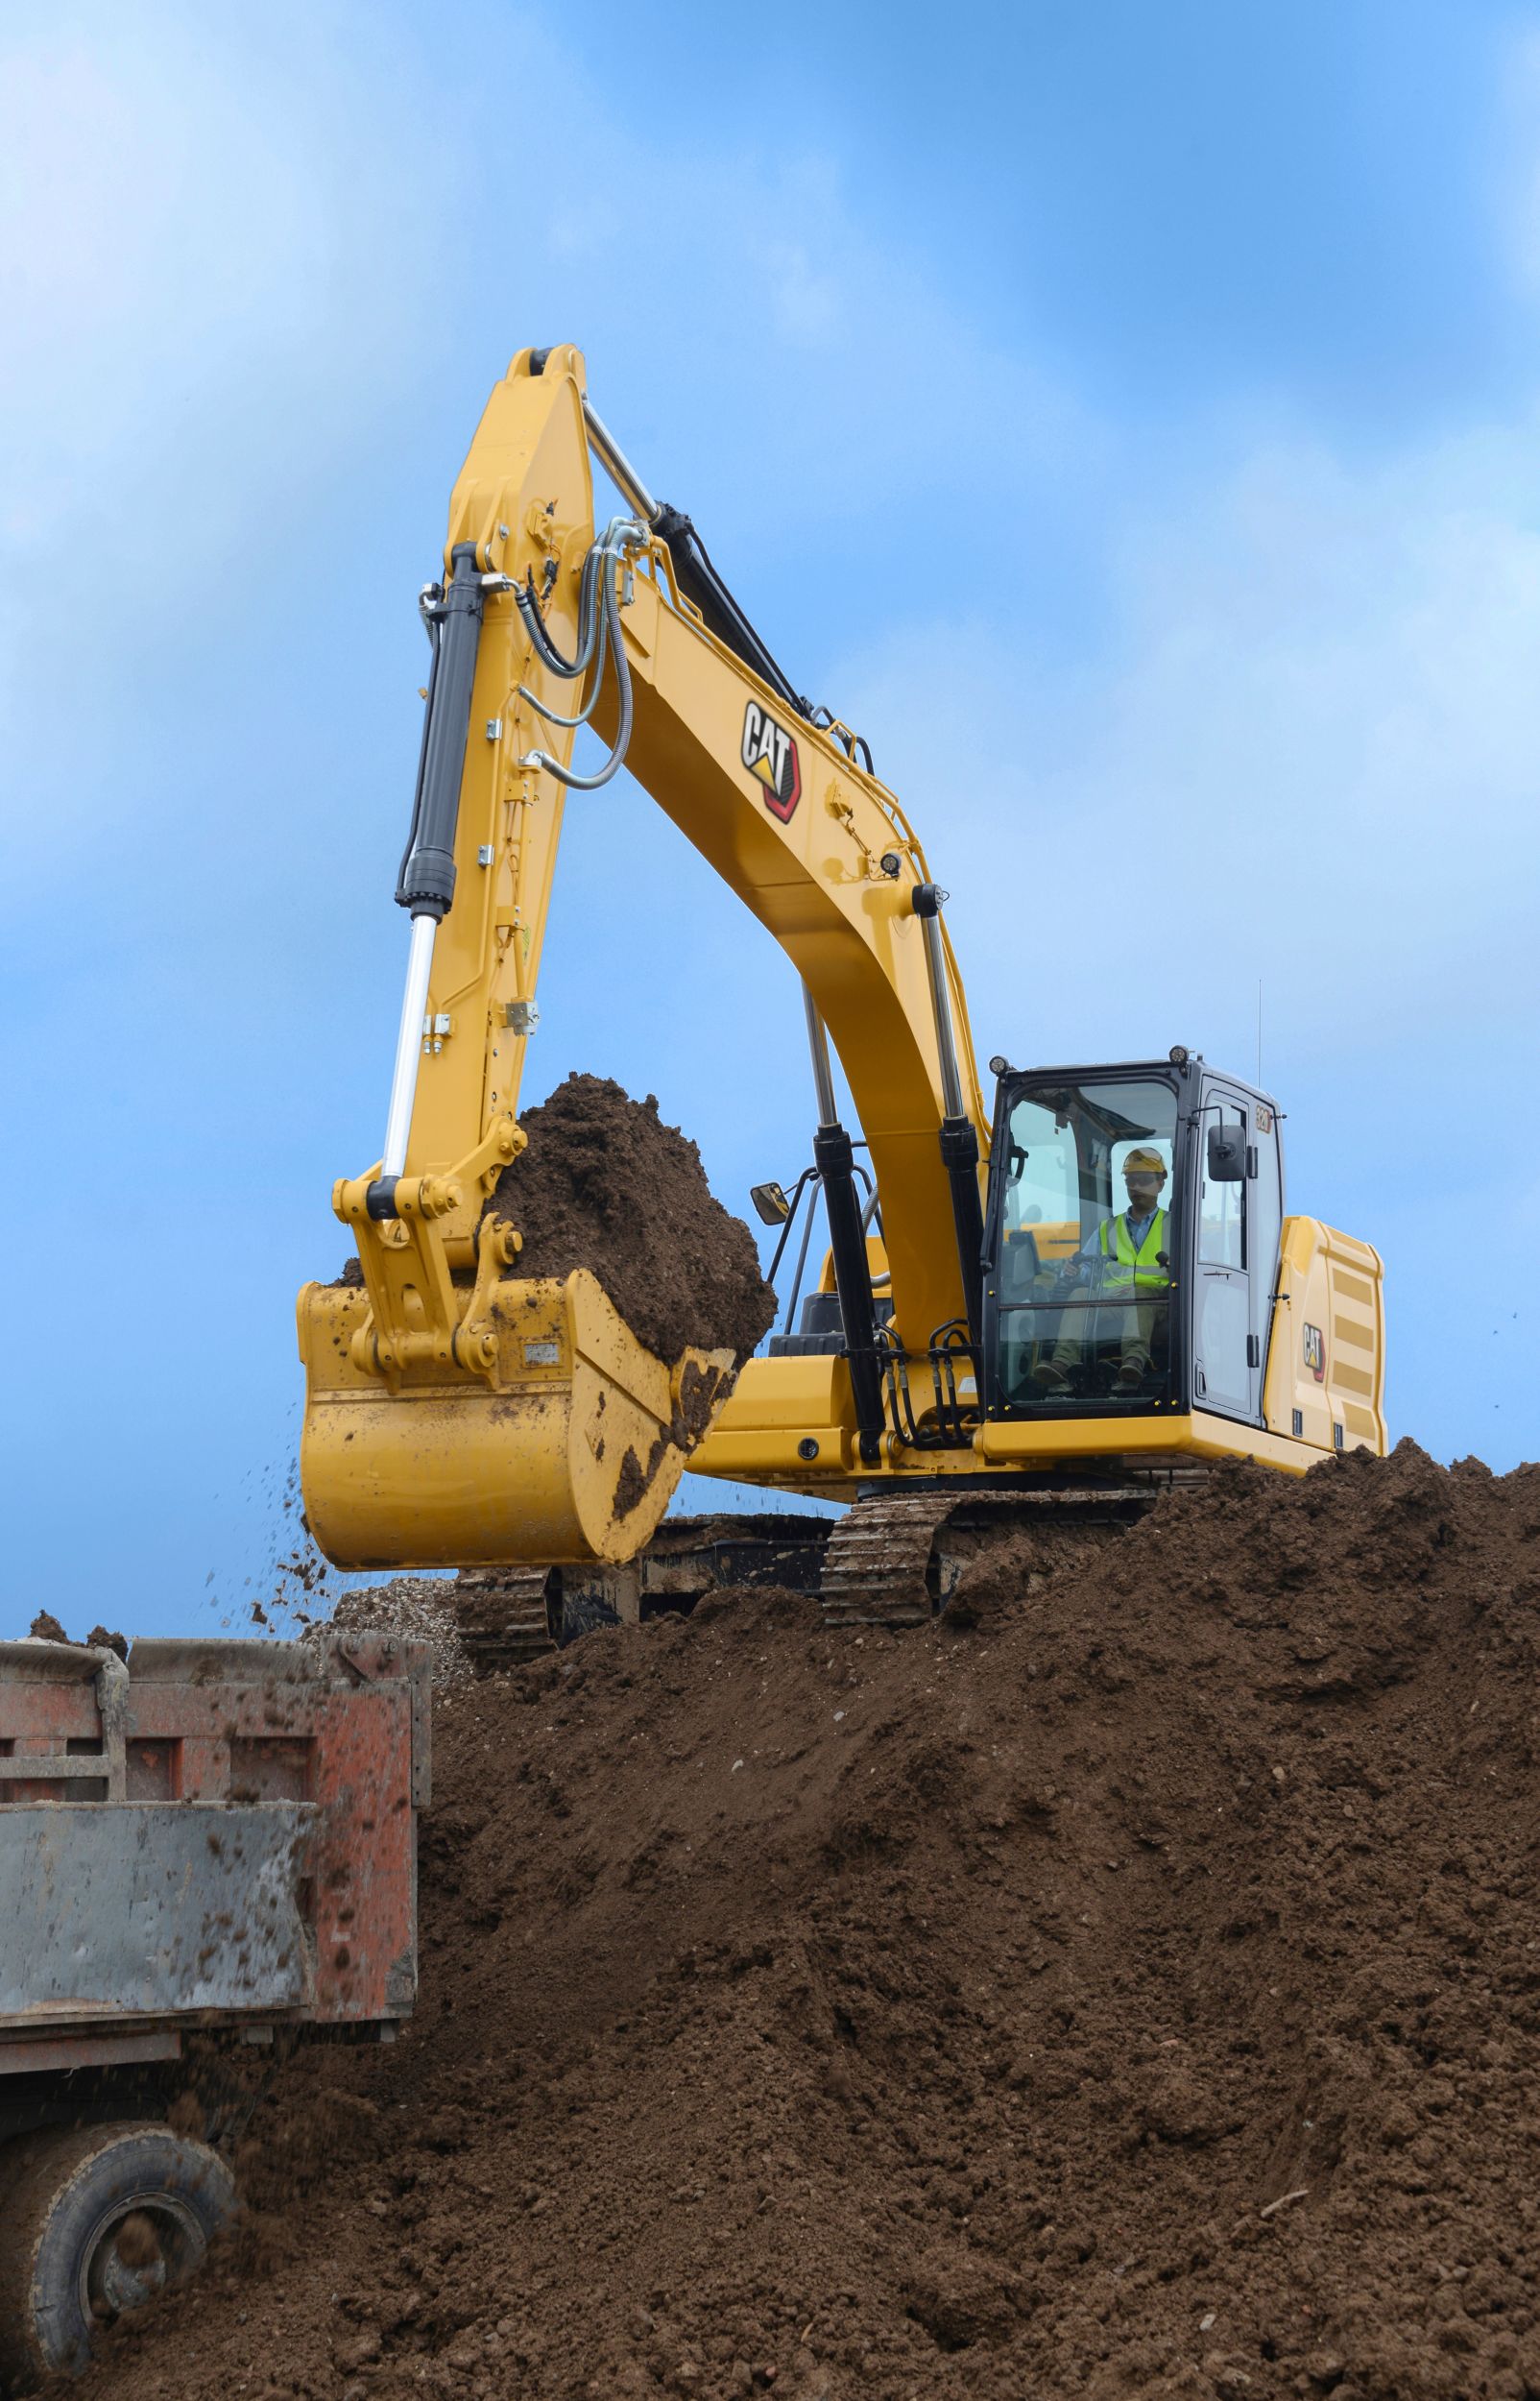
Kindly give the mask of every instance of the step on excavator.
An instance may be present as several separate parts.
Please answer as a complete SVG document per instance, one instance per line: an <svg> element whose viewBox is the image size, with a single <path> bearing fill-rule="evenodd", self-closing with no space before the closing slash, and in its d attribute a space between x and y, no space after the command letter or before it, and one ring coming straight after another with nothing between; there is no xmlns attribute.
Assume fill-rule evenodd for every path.
<svg viewBox="0 0 1540 2401"><path fill-rule="evenodd" d="M583 355L567 346L520 352L492 394L452 496L443 572L419 600L433 650L413 812L396 897L411 918L408 965L381 1159L332 1196L356 1243L362 1281L303 1287L297 1314L307 1386L301 1470L308 1523L326 1557L347 1569L458 1567L469 1640L494 1665L609 1619L686 1607L711 1586L770 1581L817 1590L829 1621L918 1622L945 1604L973 1548L1013 1527L1045 1567L1070 1545L1112 1538L1171 1487L1236 1458L1299 1474L1333 1450L1384 1450L1382 1262L1369 1245L1285 1210L1281 1114L1274 1098L1179 1044L1156 1059L1022 1069L997 1055L986 1107L940 889L917 836L858 735L795 690L722 581L688 516L657 501L588 400ZM520 1279L518 1230L487 1207L498 1176L525 1146L517 1112L565 794L602 787L623 764L789 955L802 982L817 1116L808 1169L751 1196L796 1267L782 1328L735 1374L725 1351L662 1359L642 1347L592 1274ZM849 1508L845 1514L663 1520L685 1469ZM572 766L576 728L588 723L608 750L590 772ZM801 1292L817 1208L828 1241L815 1290ZM593 516L596 463L622 502L601 528ZM838 1057L859 1128L842 1123L832 1058Z"/></svg>

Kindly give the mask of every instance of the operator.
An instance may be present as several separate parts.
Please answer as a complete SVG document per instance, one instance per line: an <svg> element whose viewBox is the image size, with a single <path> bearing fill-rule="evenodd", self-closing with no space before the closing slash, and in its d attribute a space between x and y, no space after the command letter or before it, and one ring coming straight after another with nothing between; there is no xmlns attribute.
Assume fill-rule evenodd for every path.
<svg viewBox="0 0 1540 2401"><path fill-rule="evenodd" d="M1122 1170L1128 1201L1125 1211L1098 1225L1058 1274L1064 1299L1081 1289L1113 1304L1095 1313L1097 1346L1116 1341L1119 1359L1115 1390L1126 1394L1137 1392L1151 1369L1154 1330L1169 1289L1168 1217L1159 1199L1167 1173L1159 1152L1143 1146L1129 1152ZM1084 1346L1081 1334L1061 1334L1050 1358L1035 1370L1035 1381L1047 1394L1066 1390L1070 1369L1081 1363Z"/></svg>

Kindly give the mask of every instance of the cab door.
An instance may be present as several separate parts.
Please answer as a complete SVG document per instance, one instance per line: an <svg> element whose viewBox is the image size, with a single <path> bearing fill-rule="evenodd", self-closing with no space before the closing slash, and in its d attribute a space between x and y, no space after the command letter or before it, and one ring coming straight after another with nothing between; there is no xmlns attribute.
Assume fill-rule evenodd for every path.
<svg viewBox="0 0 1540 2401"><path fill-rule="evenodd" d="M1284 1210L1283 1168L1278 1115L1270 1102L1252 1095L1250 1102L1250 1172L1246 1189L1246 1245L1253 1315L1252 1322L1259 1365L1255 1393L1257 1414L1261 1418L1274 1317L1274 1298L1280 1275L1280 1243Z"/></svg>
<svg viewBox="0 0 1540 2401"><path fill-rule="evenodd" d="M1205 1086L1200 1121L1196 1168L1199 1181L1193 1298L1193 1397L1196 1408L1255 1421L1260 1385L1260 1346L1253 1322L1250 1245L1250 1199L1256 1165L1250 1096L1211 1082Z"/></svg>

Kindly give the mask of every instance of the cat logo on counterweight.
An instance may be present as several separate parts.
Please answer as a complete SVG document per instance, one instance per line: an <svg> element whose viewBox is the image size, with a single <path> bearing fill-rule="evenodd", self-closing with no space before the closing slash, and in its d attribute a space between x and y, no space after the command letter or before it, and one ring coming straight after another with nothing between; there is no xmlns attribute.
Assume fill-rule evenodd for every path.
<svg viewBox="0 0 1540 2401"><path fill-rule="evenodd" d="M790 820L801 795L800 764L796 740L752 699L746 706L741 745L742 764L765 786L765 806L782 822Z"/></svg>

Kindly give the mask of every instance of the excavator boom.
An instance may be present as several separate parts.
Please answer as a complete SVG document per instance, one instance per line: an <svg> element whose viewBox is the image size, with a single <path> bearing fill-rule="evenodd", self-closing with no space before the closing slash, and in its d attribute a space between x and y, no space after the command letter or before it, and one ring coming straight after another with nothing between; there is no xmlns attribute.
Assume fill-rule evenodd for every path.
<svg viewBox="0 0 1540 2401"><path fill-rule="evenodd" d="M830 1537L822 1588L832 1615L924 1613L945 1585L941 1540L1006 1501L1039 1524L1118 1526L1173 1479L1239 1456L1299 1473L1332 1448L1384 1447L1381 1265L1370 1245L1285 1214L1277 1104L1185 1049L1133 1064L1018 1071L997 1057L994 1119L986 1115L940 891L905 813L849 728L796 691L719 578L689 518L655 498L587 400L583 358L568 347L520 353L492 396L453 493L443 579L422 594L433 655L412 826L396 896L412 917L407 980L381 1160L333 1193L358 1246L358 1279L301 1292L298 1317L308 1389L301 1464L309 1520L323 1549L341 1564L593 1570L632 1572L690 1458L709 1474L860 1503ZM525 1143L516 1113L565 792L599 789L623 764L782 946L801 978L818 1105L811 1177L827 1214L830 1256L803 1315L741 1370L725 1350L661 1359L643 1347L592 1274L521 1278L518 1231L486 1203ZM593 507L595 455L623 503L600 527ZM859 1135L839 1122L830 1043L850 1086ZM597 767L572 766L579 724L608 746ZM863 1204L857 1139L876 1183Z"/></svg>
<svg viewBox="0 0 1540 2401"><path fill-rule="evenodd" d="M814 722L716 579L688 520L654 501L587 402L579 352L522 352L490 400L452 496L444 581L422 596L434 650L412 829L397 895L413 918L408 972L382 1159L334 1189L334 1208L357 1238L362 1284L304 1288L298 1309L308 1393L301 1465L309 1521L327 1555L353 1566L628 1556L646 1540L732 1377L725 1356L658 1361L632 1338L590 1277L557 1286L519 1282L516 1233L484 1212L492 1188L523 1145L516 1111L565 791L602 784L622 761L784 948L803 979L822 1103L815 1147L849 1330L850 1433L855 1452L875 1464L880 1454L882 1357L895 1341L924 1349L938 1327L976 1322L980 1158L989 1141L962 992L926 861L903 812L835 721ZM893 1334L878 1334L849 1131L837 1121L825 1035L844 1065L881 1200ZM635 511L595 529L590 444ZM579 777L569 763L579 715L612 745L600 772ZM627 1507L619 1471L626 1455L651 1462L642 1499Z"/></svg>

